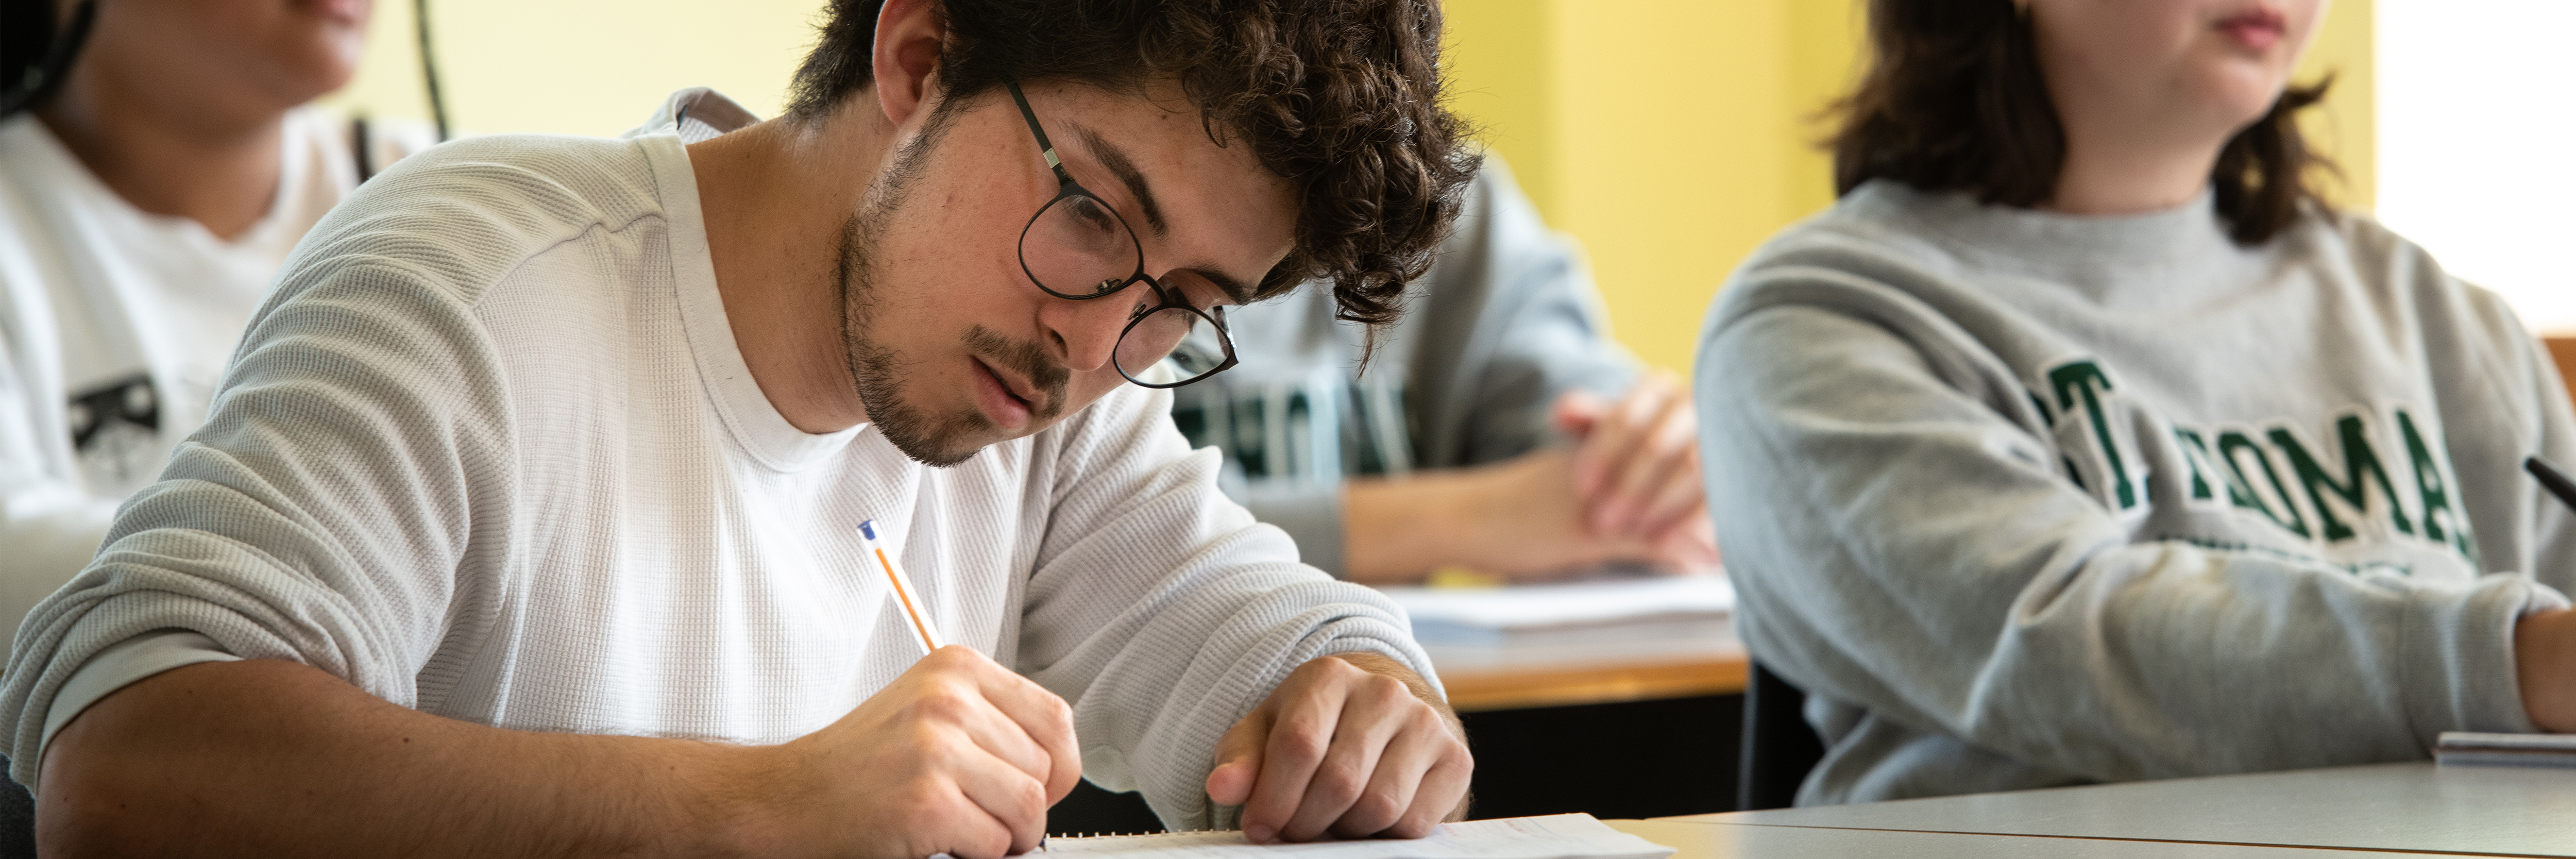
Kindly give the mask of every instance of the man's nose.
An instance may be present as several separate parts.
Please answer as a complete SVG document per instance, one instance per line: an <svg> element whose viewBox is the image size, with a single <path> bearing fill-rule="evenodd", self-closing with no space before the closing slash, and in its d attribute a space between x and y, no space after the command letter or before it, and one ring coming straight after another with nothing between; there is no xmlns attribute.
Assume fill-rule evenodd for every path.
<svg viewBox="0 0 2576 859"><path fill-rule="evenodd" d="M1040 321L1048 332L1061 360L1068 369L1079 372L1096 370L1110 363L1118 340L1131 316L1130 310L1139 302L1138 291L1151 289L1140 281L1105 297L1082 300L1065 299L1048 296L1040 312Z"/></svg>

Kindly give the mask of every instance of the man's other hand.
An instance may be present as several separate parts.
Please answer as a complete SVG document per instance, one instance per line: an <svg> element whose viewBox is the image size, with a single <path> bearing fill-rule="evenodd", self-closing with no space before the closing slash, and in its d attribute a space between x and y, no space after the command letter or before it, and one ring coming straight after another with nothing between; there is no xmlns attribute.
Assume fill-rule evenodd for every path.
<svg viewBox="0 0 2576 859"><path fill-rule="evenodd" d="M1454 714L1433 699L1427 683L1395 661L1371 652L1320 657L1299 667L1252 712L1220 738L1206 790L1216 803L1242 806L1240 825L1251 843L1306 842L1328 833L1339 838L1423 838L1442 820L1463 816L1473 762Z"/></svg>
<svg viewBox="0 0 2576 859"><path fill-rule="evenodd" d="M1047 809L1070 792L1082 773L1068 704L1059 697L968 647L952 645L934 652L834 724L775 749L760 789L777 798L775 808L804 810L796 816L824 827L813 855L918 857L943 852L965 859L981 859L1031 851L1043 836Z"/></svg>

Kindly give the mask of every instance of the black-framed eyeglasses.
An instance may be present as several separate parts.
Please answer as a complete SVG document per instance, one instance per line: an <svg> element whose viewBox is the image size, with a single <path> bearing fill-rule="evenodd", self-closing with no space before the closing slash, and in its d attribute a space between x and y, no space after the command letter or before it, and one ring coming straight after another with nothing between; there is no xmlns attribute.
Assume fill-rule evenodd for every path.
<svg viewBox="0 0 2576 859"><path fill-rule="evenodd" d="M1141 240L1112 206L1082 187L1065 169L1016 81L1003 81L1060 184L1055 195L1029 220L1018 243L1019 262L1032 282L1049 295L1074 301L1105 298L1141 281L1154 290L1159 303L1137 312L1123 329L1112 355L1112 363L1126 380L1148 388L1173 388L1208 378L1239 363L1220 306L1202 310L1143 270ZM1170 359L1178 381L1148 381L1150 367Z"/></svg>

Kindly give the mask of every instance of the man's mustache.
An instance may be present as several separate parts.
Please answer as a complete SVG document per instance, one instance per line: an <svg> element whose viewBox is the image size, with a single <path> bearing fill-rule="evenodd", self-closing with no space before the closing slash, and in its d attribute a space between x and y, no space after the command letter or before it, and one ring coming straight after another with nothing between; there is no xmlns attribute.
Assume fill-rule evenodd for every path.
<svg viewBox="0 0 2576 859"><path fill-rule="evenodd" d="M1070 373L1068 369L1053 362L1042 348L1034 343L1009 338L980 325L971 326L964 336L965 345L974 354L1017 373L1044 394L1044 401L1033 405L1033 416L1040 419L1054 418L1062 411L1067 395Z"/></svg>

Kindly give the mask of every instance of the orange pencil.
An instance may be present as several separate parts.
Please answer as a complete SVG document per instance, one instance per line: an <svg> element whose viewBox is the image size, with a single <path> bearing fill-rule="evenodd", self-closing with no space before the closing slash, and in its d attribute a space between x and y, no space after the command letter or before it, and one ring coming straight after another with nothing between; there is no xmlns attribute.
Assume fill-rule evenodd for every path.
<svg viewBox="0 0 2576 859"><path fill-rule="evenodd" d="M928 612L896 558L877 533L872 519L859 524L858 528L863 540L863 547L887 577L898 606L903 612L924 647L926 654L943 646L940 637L935 630Z"/></svg>

